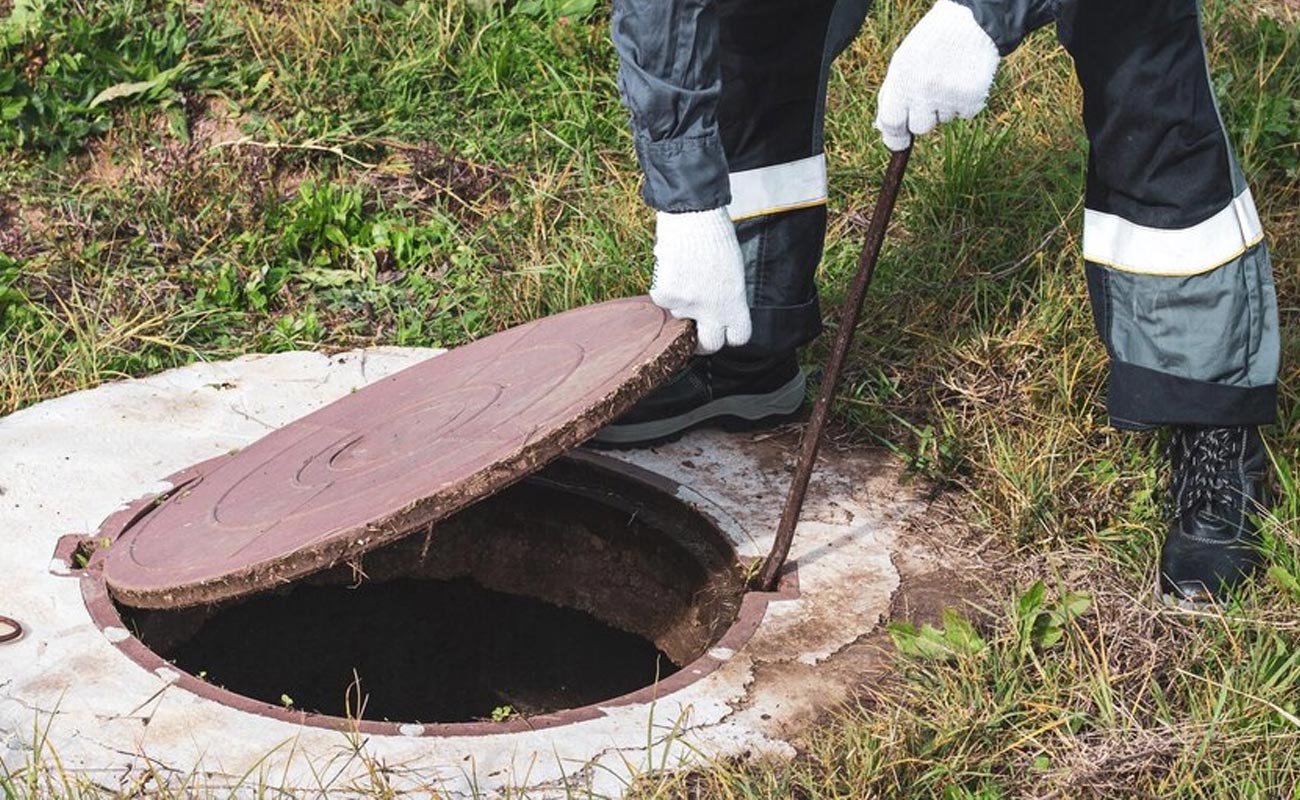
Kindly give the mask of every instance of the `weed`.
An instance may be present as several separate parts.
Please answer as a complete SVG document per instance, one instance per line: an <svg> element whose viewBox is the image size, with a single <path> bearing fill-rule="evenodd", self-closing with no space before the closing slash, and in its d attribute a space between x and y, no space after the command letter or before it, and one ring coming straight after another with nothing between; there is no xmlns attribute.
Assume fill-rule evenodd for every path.
<svg viewBox="0 0 1300 800"><path fill-rule="evenodd" d="M80 149L92 137L109 129L114 109L127 105L147 105L165 113L178 134L188 131L187 108L193 96L237 87L241 81L236 62L223 54L230 45L230 33L210 3L196 8L176 0L91 0L85 3L68 0L17 0L8 18L0 23L0 122L0 146L17 146L43 151L60 158Z"/></svg>
<svg viewBox="0 0 1300 800"><path fill-rule="evenodd" d="M591 17L600 5L599 0L521 0L512 7L513 13L548 19L572 19L581 20Z"/></svg>
<svg viewBox="0 0 1300 800"><path fill-rule="evenodd" d="M494 722L504 722L513 718L517 714L512 706L506 705L493 708L489 718Z"/></svg>

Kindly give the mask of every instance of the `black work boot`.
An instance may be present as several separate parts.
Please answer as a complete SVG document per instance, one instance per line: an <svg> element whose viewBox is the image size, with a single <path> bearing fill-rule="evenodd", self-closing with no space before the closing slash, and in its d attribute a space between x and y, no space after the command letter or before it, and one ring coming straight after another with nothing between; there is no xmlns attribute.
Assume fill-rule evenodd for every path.
<svg viewBox="0 0 1300 800"><path fill-rule="evenodd" d="M694 357L686 368L641 401L623 416L597 433L593 444L613 447L639 447L668 441L692 428L710 424L730 430L763 427L783 422L799 411L805 396L805 379L794 352L761 360L739 359L721 354Z"/></svg>
<svg viewBox="0 0 1300 800"><path fill-rule="evenodd" d="M1219 428L1181 427L1174 429L1167 449L1172 469L1170 492L1172 522L1161 556L1161 591L1166 602L1188 607L1199 607L1222 601L1260 567L1263 558L1259 550L1260 532L1253 516L1263 511L1263 488L1266 470L1265 449L1256 426Z"/></svg>

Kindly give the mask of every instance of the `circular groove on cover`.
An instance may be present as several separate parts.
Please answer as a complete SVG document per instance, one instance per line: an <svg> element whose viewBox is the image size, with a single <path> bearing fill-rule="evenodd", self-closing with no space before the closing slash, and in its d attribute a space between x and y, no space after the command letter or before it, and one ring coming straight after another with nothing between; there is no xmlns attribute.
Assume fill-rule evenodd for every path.
<svg viewBox="0 0 1300 800"><path fill-rule="evenodd" d="M695 346L690 324L671 318L645 298L631 298L582 308L513 328L430 359L362 389L272 433L229 458L218 461L133 524L103 554L104 579L119 602L143 608L169 608L215 602L245 595L322 570L431 524L530 473L587 439L686 362Z"/></svg>

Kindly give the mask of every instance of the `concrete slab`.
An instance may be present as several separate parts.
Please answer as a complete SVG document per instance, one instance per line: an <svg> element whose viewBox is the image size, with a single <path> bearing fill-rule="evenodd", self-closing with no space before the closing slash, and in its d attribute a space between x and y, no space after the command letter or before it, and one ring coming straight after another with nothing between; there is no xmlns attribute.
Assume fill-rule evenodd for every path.
<svg viewBox="0 0 1300 800"><path fill-rule="evenodd" d="M684 766L709 757L767 754L786 756L814 716L845 698L849 688L878 673L880 665L863 652L862 644L876 632L901 581L892 556L917 549L912 531L925 526L926 500L900 480L898 466L881 452L829 453L822 460L791 555L799 565L799 596L770 604L761 627L740 650L712 653L726 663L700 680L656 701L609 708L603 717L556 728L470 737L429 737L415 724L392 736L359 735L297 725L224 706L177 688L175 670L146 671L124 656L111 641L128 633L100 630L92 623L77 585L51 557L61 535L91 533L110 514L143 494L167 490L158 477L243 446L349 392L436 354L426 350L382 348L333 356L293 353L194 366L55 399L0 420L0 573L6 576L0 612L23 623L26 635L0 647L0 758L11 772L29 761L39 738L42 759L109 788L128 786L149 770L163 780L206 787L281 788L300 794L345 794L383 787L461 797L594 795L616 797L640 771ZM684 495L717 518L742 555L763 555L771 544L795 451L795 437L700 432L669 446L617 456L679 482Z"/></svg>

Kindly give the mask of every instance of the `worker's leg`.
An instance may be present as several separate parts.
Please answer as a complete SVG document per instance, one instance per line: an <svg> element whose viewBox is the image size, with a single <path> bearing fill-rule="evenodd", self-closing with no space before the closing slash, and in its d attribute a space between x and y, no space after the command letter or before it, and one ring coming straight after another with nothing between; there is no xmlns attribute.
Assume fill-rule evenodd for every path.
<svg viewBox="0 0 1300 800"><path fill-rule="evenodd" d="M1111 357L1109 412L1117 428L1142 428L1168 424L1215 426L1268 424L1274 420L1279 353L1277 308L1267 249L1252 199L1221 123L1207 71L1196 0L1078 0L1065 6L1059 25L1060 37L1072 54L1084 93L1084 117L1090 143L1083 247L1095 321Z"/></svg>
<svg viewBox="0 0 1300 800"><path fill-rule="evenodd" d="M1209 80L1196 0L1073 0L1063 5L1058 33L1073 56L1084 93L1084 117L1091 148L1087 180L1084 252L1094 317L1111 359L1108 405L1113 425L1133 429L1175 425L1171 446L1175 516L1162 554L1161 575L1165 594L1181 601L1220 596L1258 565L1257 530L1249 515L1258 509L1266 459L1256 426L1274 421L1279 354L1278 315L1269 259L1255 207L1222 125Z"/></svg>
<svg viewBox="0 0 1300 800"><path fill-rule="evenodd" d="M660 440L702 423L759 423L775 421L799 409L804 397L804 382L795 350L821 333L821 319L814 276L821 257L826 226L827 182L821 135L830 62L857 35L871 0L717 0L722 47L722 87L718 120L731 175L731 212L745 259L754 334L747 345L695 360L688 370L596 437L605 443L630 445Z"/></svg>
<svg viewBox="0 0 1300 800"><path fill-rule="evenodd" d="M722 44L723 87L719 111L719 125L731 173L732 202L730 209L746 259L754 333L751 343L731 354L757 357L789 354L821 333L821 320L814 275L821 257L826 226L826 169L822 137L827 79L832 61L855 36L867 12L870 0L720 0L718 6Z"/></svg>

